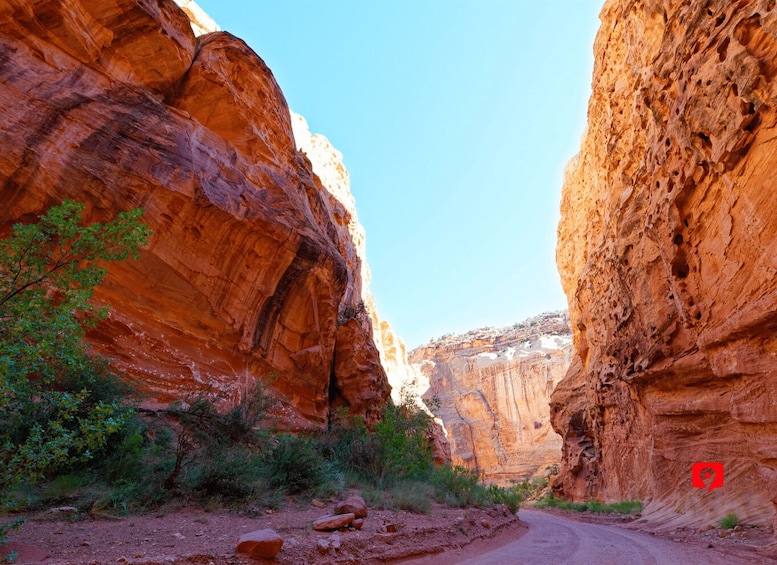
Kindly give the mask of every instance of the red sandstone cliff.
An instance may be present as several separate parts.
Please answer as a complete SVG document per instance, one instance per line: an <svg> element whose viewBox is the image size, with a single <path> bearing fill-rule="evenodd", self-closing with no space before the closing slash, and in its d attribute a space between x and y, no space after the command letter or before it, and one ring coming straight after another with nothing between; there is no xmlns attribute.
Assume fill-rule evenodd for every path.
<svg viewBox="0 0 777 565"><path fill-rule="evenodd" d="M269 69L244 42L219 31L195 38L186 14L171 0L9 0L0 5L0 198L0 231L68 197L86 203L88 220L111 218L117 211L142 206L154 236L139 261L115 265L96 298L114 307L109 320L91 336L96 349L109 357L156 400L164 402L207 385L233 394L257 378L275 377L274 386L284 399L281 423L292 428L324 426L330 407L344 405L372 420L388 397L388 386L373 339L370 320L347 315L361 304L361 258L348 228L349 211L325 190L306 156L296 149L288 107Z"/></svg>
<svg viewBox="0 0 777 565"><path fill-rule="evenodd" d="M641 1L609 0L602 9L587 132L579 155L567 168L556 259L569 302L575 349L572 367L552 396L552 424L564 438L562 474L558 488L573 498L641 499L647 502L646 517L669 525L710 523L733 511L746 523L765 524L774 520L777 501L777 282L777 192L772 188L777 161L773 142L777 125L777 14L774 0L663 0ZM691 465L700 461L722 462L726 471L724 487L710 491L692 487Z"/></svg>
<svg viewBox="0 0 777 565"><path fill-rule="evenodd" d="M408 383L412 392L419 392L425 400L439 399L439 407L434 412L444 423L453 463L477 471L486 481L501 483L529 478L542 473L546 466L557 464L560 458L561 438L550 427L549 400L551 392L567 371L572 350L567 314L544 314L503 330L483 329L460 335L447 336L412 351L409 357L415 371L416 381Z"/></svg>

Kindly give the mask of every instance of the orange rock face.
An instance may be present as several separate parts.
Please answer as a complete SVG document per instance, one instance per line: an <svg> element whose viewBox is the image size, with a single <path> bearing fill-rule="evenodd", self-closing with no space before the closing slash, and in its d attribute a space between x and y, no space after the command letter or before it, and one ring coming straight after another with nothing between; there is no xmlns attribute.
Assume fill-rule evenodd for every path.
<svg viewBox="0 0 777 565"><path fill-rule="evenodd" d="M732 511L746 523L767 524L774 520L777 501L777 333L777 194L772 187L777 160L773 143L777 121L777 14L774 0L629 2L609 0L601 13L602 25L595 43L596 58L588 128L580 153L567 169L556 259L570 307L575 353L570 371L552 396L552 424L565 439L560 490L571 498L640 499L647 503L646 517L671 525L712 523ZM713 490L693 488L693 462L721 462L725 470L725 486Z"/></svg>
<svg viewBox="0 0 777 565"><path fill-rule="evenodd" d="M477 471L487 481L506 484L512 480L522 480L544 472L546 467L560 462L561 438L550 428L549 401L551 392L567 371L572 351L568 319L565 314L546 314L502 330L477 330L463 335L447 336L411 352L410 360L421 382L413 383L427 401L438 399L440 408L434 410L444 423L453 463Z"/></svg>
<svg viewBox="0 0 777 565"><path fill-rule="evenodd" d="M96 298L114 307L108 320L90 336L97 351L110 357L156 401L165 402L209 386L234 396L257 378L270 378L283 399L278 422L289 429L325 426L331 405L344 405L372 419L389 395L368 322L346 327L341 313L356 305L362 267L351 236L337 224L344 211L329 204L327 193L306 157L296 149L288 107L269 69L243 41L221 31L194 38L187 16L172 1L80 0L25 2L13 0L0 6L0 131L4 153L0 157L0 230L40 213L67 197L86 203L87 220L105 220L126 209L140 206L154 235L139 261L115 265Z"/></svg>

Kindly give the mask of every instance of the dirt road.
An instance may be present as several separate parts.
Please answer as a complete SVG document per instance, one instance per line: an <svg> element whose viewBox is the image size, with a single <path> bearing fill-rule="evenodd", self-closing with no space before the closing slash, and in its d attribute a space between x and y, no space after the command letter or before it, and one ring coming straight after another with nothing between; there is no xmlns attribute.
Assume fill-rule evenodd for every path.
<svg viewBox="0 0 777 565"><path fill-rule="evenodd" d="M408 561L406 565L513 565L520 564L589 565L723 565L757 563L777 563L761 555L750 554L743 550L709 548L702 545L678 543L642 532L625 529L618 526L586 523L539 511L521 509L518 517L529 525L529 531L516 540L496 548L475 553L465 549L454 555L449 553L418 560Z"/></svg>

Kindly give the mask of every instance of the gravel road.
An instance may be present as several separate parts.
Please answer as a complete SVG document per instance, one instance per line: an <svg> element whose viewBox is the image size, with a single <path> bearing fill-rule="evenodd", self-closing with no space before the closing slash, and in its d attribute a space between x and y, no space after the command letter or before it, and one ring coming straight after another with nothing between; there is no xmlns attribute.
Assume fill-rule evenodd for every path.
<svg viewBox="0 0 777 565"><path fill-rule="evenodd" d="M696 544L684 544L613 525L594 524L573 520L553 514L521 508L519 518L529 525L529 530L518 539L495 548L474 554L465 550L455 555L448 553L406 563L422 565L545 565L717 565L777 563L763 556L749 555L747 551L709 548Z"/></svg>

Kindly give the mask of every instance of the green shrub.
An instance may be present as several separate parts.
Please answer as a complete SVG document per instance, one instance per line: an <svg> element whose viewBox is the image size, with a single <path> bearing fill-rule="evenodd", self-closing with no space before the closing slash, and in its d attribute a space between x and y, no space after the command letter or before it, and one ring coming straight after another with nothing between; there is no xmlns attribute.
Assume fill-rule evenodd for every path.
<svg viewBox="0 0 777 565"><path fill-rule="evenodd" d="M440 502L453 506L459 507L473 505L476 501L477 495L476 491L480 486L478 482L477 474L469 470L459 466L453 467L447 465L436 468L431 478L431 482L435 489L435 498Z"/></svg>
<svg viewBox="0 0 777 565"><path fill-rule="evenodd" d="M83 478L74 474L67 474L58 476L48 483L44 488L44 495L46 499L55 502L62 502L72 497L77 490L83 485Z"/></svg>
<svg viewBox="0 0 777 565"><path fill-rule="evenodd" d="M0 425L0 491L8 492L21 481L37 482L49 471L65 471L100 454L132 412L123 403L123 392L118 380L109 372L107 362L90 354L84 342L85 332L108 313L105 309L95 309L91 303L93 289L102 282L107 273L103 262L122 260L137 254L139 247L145 244L150 232L139 220L143 210L120 213L112 223L78 226L83 206L70 200L50 209L37 223L14 225L10 237L0 242Z"/></svg>
<svg viewBox="0 0 777 565"><path fill-rule="evenodd" d="M377 442L377 452L375 474L380 484L390 484L401 479L418 479L428 477L434 466L431 449L428 437L432 420L428 415L419 408L408 403L396 407L391 401L384 411L382 419L375 425L375 438Z"/></svg>
<svg viewBox="0 0 777 565"><path fill-rule="evenodd" d="M498 504L505 504L513 514L519 509L521 503L525 500L526 496L525 492L515 486L508 488L500 488L495 485L491 485L488 489L488 499L491 503Z"/></svg>
<svg viewBox="0 0 777 565"><path fill-rule="evenodd" d="M223 396L208 389L190 398L187 402L179 401L166 410L166 415L178 420L178 427L173 450L175 461L169 474L164 481L165 488L172 490L181 487L178 483L179 477L184 468L191 463L207 457L208 452L218 454L223 448L240 446L248 450L258 447L262 436L256 429L264 418L268 409L274 402L263 381L259 380L242 395L238 404L223 413L217 408L217 404L224 401Z"/></svg>
<svg viewBox="0 0 777 565"><path fill-rule="evenodd" d="M404 481L394 485L390 490L391 502L391 508L399 510L404 510L419 514L428 514L431 510L431 502L434 489L431 485L418 481Z"/></svg>
<svg viewBox="0 0 777 565"><path fill-rule="evenodd" d="M218 497L226 501L231 501L251 498L260 482L260 464L259 457L244 449L236 448L225 448L206 452L196 463L189 468L186 475L185 484L188 489L205 498Z"/></svg>
<svg viewBox="0 0 777 565"><path fill-rule="evenodd" d="M566 501L555 497L554 493L548 493L546 496L534 503L534 507L539 508L556 508L580 512L619 513L628 514L640 512L643 504L639 501L623 501L615 503L607 504L592 499L581 503Z"/></svg>
<svg viewBox="0 0 777 565"><path fill-rule="evenodd" d="M360 490L361 497L363 497L368 507L379 509L389 509L393 507L392 497L389 492L382 488L370 487L365 487Z"/></svg>
<svg viewBox="0 0 777 565"><path fill-rule="evenodd" d="M329 430L317 436L317 445L322 457L336 464L344 476L350 476L367 483L389 488L395 483L407 480L427 480L434 467L429 439L431 418L417 406L406 403L399 406L390 403L384 410L381 419L375 426L374 431L370 432L361 420L348 414L346 410L336 412L330 422Z"/></svg>
<svg viewBox="0 0 777 565"><path fill-rule="evenodd" d="M721 528L728 529L732 529L741 523L736 514L729 512L722 520L721 518L720 524Z"/></svg>
<svg viewBox="0 0 777 565"><path fill-rule="evenodd" d="M262 473L271 487L282 490L291 495L312 491L319 487L326 479L326 472L324 460L314 447L312 440L288 434L278 434L273 439L269 448L265 451L262 464Z"/></svg>
<svg viewBox="0 0 777 565"><path fill-rule="evenodd" d="M613 512L625 514L634 514L642 512L643 505L641 501L630 501L622 501L610 504L609 506Z"/></svg>

